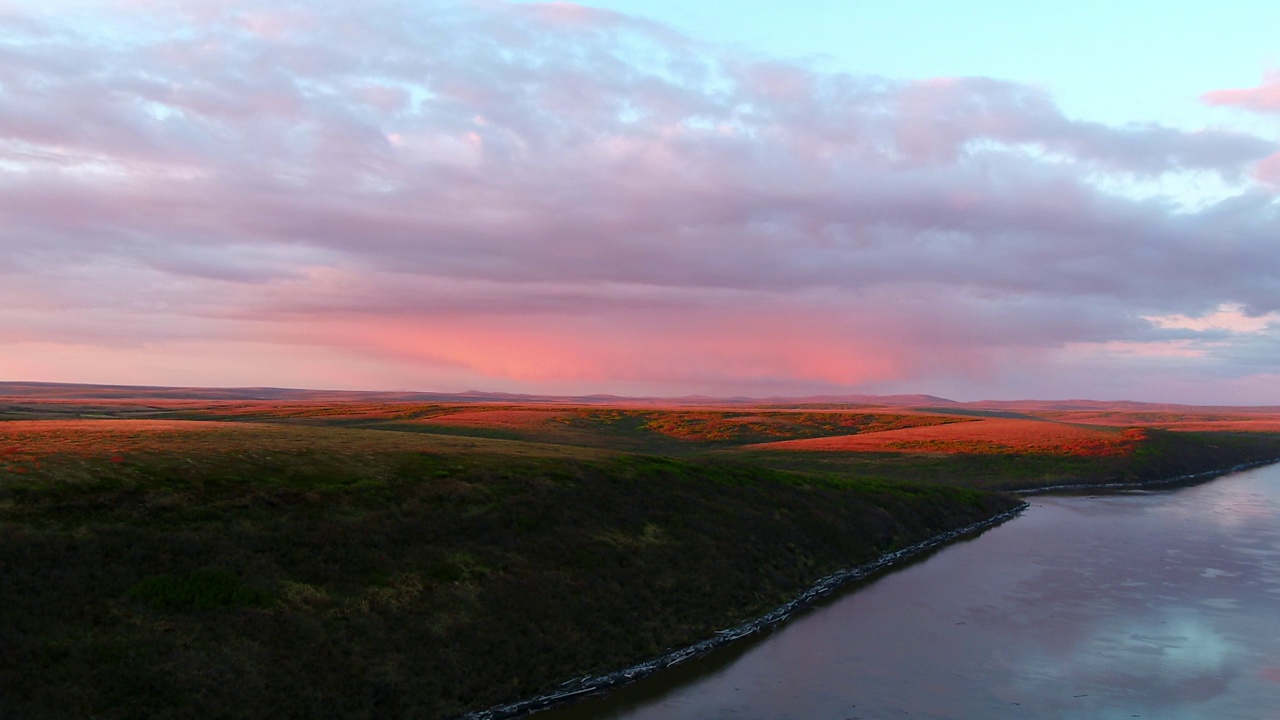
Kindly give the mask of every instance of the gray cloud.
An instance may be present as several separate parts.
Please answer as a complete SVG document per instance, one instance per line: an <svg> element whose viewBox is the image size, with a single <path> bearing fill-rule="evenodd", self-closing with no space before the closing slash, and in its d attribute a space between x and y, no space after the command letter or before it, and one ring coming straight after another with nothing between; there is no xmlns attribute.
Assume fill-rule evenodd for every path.
<svg viewBox="0 0 1280 720"><path fill-rule="evenodd" d="M833 73L705 45L649 21L588 8L383 0L356 6L271 2L149 3L146 14L107 9L48 22L33 13L0 15L0 271L44 279L26 304L65 294L62 267L134 267L180 312L271 320L318 313L484 316L535 312L596 317L704 309L724 322L726 304L768 314L817 313L837 335L895 337L924 353L957 348L1053 348L1090 343L1226 339L1152 327L1144 315L1202 315L1230 303L1258 315L1280 310L1280 260L1272 248L1279 228L1274 190L1252 179L1260 163L1280 149L1273 140L1222 130L1192 132L1156 125L1111 126L1066 117L1044 89L978 76L907 81ZM1191 176L1211 178L1231 193L1187 207L1175 191L1145 195L1125 189ZM104 313L132 301L107 270L89 271L75 295ZM1209 93L1205 100L1265 110L1265 88ZM159 322L124 326L146 338Z"/></svg>

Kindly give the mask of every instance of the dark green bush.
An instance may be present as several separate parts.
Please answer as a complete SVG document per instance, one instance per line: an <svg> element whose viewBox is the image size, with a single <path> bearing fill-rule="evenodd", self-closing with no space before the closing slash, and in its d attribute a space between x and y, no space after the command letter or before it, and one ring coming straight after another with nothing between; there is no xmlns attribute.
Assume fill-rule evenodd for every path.
<svg viewBox="0 0 1280 720"><path fill-rule="evenodd" d="M243 607L267 607L273 602L272 594L246 584L235 573L220 569L198 569L185 576L159 575L147 577L128 590L127 596L150 604L157 609L175 611Z"/></svg>

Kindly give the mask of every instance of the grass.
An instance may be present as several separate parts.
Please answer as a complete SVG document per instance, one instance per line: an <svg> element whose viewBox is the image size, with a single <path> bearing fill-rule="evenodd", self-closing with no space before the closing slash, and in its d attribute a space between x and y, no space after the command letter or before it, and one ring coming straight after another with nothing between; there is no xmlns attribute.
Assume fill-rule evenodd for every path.
<svg viewBox="0 0 1280 720"><path fill-rule="evenodd" d="M416 419L411 428L393 423L379 427L436 433L494 437L672 455L694 455L707 450L768 441L874 432L905 427L962 422L964 418L908 412L807 412L751 409L743 411L675 409L578 407L534 409L500 406L440 413Z"/></svg>
<svg viewBox="0 0 1280 720"><path fill-rule="evenodd" d="M232 571L214 568L200 568L180 576L166 575L147 576L124 593L127 598L146 602L156 609L176 612L228 608L269 607L274 601L274 596L266 591L248 584Z"/></svg>
<svg viewBox="0 0 1280 720"><path fill-rule="evenodd" d="M440 718L543 691L567 678L611 669L699 639L775 606L821 575L1011 507L1009 498L970 491L805 476L720 460L695 461L389 432L245 424L205 427L125 421L13 424L5 429L12 464L0 473L0 575L2 712L25 717L131 717L392 716Z"/></svg>
<svg viewBox="0 0 1280 720"><path fill-rule="evenodd" d="M1146 431L1140 428L1100 427L1033 419L976 419L970 422L894 429L865 434L756 444L752 449L785 451L976 454L1030 454L1078 457L1128 455L1146 438Z"/></svg>
<svg viewBox="0 0 1280 720"><path fill-rule="evenodd" d="M667 408L185 400L24 400L1 408L0 452L0 717L445 717L542 692L573 676L608 671L700 639L775 606L821 576L1012 507L1017 500L985 490L1156 479L1280 456L1280 435L1265 430L1275 418L1249 413L1148 412L1127 425L1117 413L1005 413L869 408Z"/></svg>
<svg viewBox="0 0 1280 720"><path fill-rule="evenodd" d="M942 446L855 451L851 450L783 451L753 446L725 451L724 455L747 463L809 475L849 476L891 482L913 482L1004 491L1025 490L1064 485L1092 485L1153 482L1180 476L1229 468L1242 463L1261 462L1280 458L1280 434L1249 432L1179 432L1144 427L1139 438L1135 432L1118 447L1084 445L1093 452L1063 453L1057 445L1038 449L1033 445L994 447L977 442L952 443Z"/></svg>

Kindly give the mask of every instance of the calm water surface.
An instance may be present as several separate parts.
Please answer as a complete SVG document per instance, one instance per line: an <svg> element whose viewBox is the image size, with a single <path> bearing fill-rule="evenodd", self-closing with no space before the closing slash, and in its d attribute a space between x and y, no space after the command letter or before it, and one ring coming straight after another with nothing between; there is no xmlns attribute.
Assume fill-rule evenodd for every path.
<svg viewBox="0 0 1280 720"><path fill-rule="evenodd" d="M1221 478L1197 487L1092 497L1035 497L1022 517L841 596L768 635L658 675L608 696L537 715L538 720L726 718L740 719L953 718L1119 718L1280 720L1280 466L1268 466Z"/></svg>

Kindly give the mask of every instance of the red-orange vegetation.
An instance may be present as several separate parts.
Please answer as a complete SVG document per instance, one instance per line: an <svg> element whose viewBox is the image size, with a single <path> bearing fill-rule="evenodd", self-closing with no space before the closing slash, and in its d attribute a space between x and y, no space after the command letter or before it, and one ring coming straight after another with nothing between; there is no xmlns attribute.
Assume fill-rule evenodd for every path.
<svg viewBox="0 0 1280 720"><path fill-rule="evenodd" d="M1140 428L1094 427L1032 419L991 418L962 423L922 426L869 433L758 444L749 447L753 449L811 451L977 454L1018 453L1080 456L1121 455L1130 453L1147 434Z"/></svg>
<svg viewBox="0 0 1280 720"><path fill-rule="evenodd" d="M1188 417L1183 413L1167 412L1144 412L1097 410L1070 411L1035 413L1039 417L1062 422L1119 427L1132 427L1136 426L1159 427L1184 420Z"/></svg>
<svg viewBox="0 0 1280 720"><path fill-rule="evenodd" d="M1194 421L1175 423L1163 426L1166 429L1174 431L1197 432L1254 432L1271 433L1280 432L1280 418L1271 418L1267 419L1247 419Z"/></svg>
<svg viewBox="0 0 1280 720"><path fill-rule="evenodd" d="M1198 410L1168 411L1080 411L1045 413L1041 417L1064 422L1117 427L1150 427L1174 431L1275 432L1280 431L1280 415L1272 411L1250 411L1237 409L1228 411Z"/></svg>
<svg viewBox="0 0 1280 720"><path fill-rule="evenodd" d="M738 413L683 411L672 411L654 414L645 425L646 429L677 439L693 441L741 440L748 438L789 438L857 432L862 433L883 431L888 429L958 422L964 422L962 418L920 414L887 412L802 412Z"/></svg>
<svg viewBox="0 0 1280 720"><path fill-rule="evenodd" d="M739 411L719 409L605 407L592 406L544 408L521 406L477 407L469 406L408 421L417 424L532 432L572 428L588 432L608 431L649 433L687 442L752 442L772 438L783 439L858 432L869 432L901 427L966 421L962 418L907 412L761 411Z"/></svg>
<svg viewBox="0 0 1280 720"><path fill-rule="evenodd" d="M432 403L394 402L350 402L256 400L252 401L216 401L203 403L198 406L175 408L195 412L202 416L218 418L258 419L337 420L405 420L440 411L444 406Z"/></svg>
<svg viewBox="0 0 1280 720"><path fill-rule="evenodd" d="M208 421L112 419L78 419L74 420L17 420L0 422L0 447L7 448L3 460L13 465L55 456L74 456L129 460L137 453L173 454L308 452L314 450L353 457L379 451L416 451L551 456L592 456L604 451L497 440L352 428L335 428L279 423Z"/></svg>
<svg viewBox="0 0 1280 720"><path fill-rule="evenodd" d="M100 455L118 455L125 451L163 450L178 440L189 441L194 434L205 434L220 430L240 430L249 428L245 424L207 421L77 419L79 420L21 420L0 422L0 440L6 444L5 455L24 458L34 458L57 454Z"/></svg>
<svg viewBox="0 0 1280 720"><path fill-rule="evenodd" d="M553 423L569 416L565 411L558 409L551 410L531 409L504 409L486 410L481 409L447 413L418 419L412 422L455 427L470 427L521 430L547 427Z"/></svg>
<svg viewBox="0 0 1280 720"><path fill-rule="evenodd" d="M707 441L732 440L746 432L767 437L786 437L794 434L795 424L780 416L744 415L733 415L715 412L667 412L655 416L645 424L646 429L673 438L690 441Z"/></svg>

